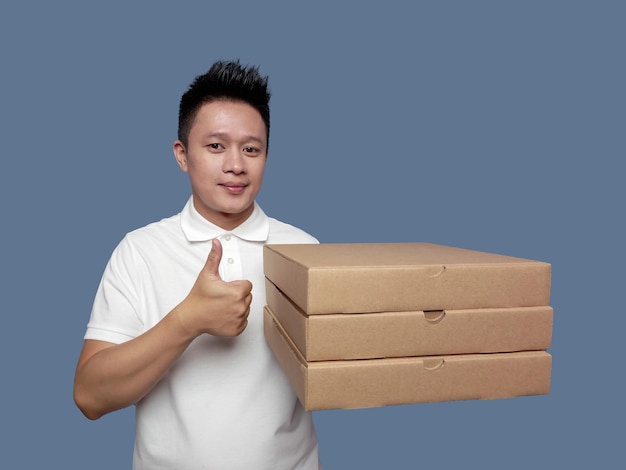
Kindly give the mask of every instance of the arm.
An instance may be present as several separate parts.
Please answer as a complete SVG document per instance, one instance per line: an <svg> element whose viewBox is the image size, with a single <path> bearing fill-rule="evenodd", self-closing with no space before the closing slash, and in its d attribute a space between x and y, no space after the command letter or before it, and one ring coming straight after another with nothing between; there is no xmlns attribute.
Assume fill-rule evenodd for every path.
<svg viewBox="0 0 626 470"><path fill-rule="evenodd" d="M252 297L251 292L252 286L249 281L223 282L217 272L222 252L220 242L214 239L211 251L206 262L188 296L151 329L130 341L120 344L91 340L86 340L79 358L74 381L74 398L77 405L88 418L96 419L109 412L126 407L140 400L152 389L197 336L206 333L221 336L237 336L245 329Z"/></svg>

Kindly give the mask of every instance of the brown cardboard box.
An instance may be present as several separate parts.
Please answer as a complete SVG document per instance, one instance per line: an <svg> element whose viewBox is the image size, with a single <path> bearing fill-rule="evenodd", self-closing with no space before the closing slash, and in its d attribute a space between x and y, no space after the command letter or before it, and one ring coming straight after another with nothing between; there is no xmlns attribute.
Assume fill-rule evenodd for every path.
<svg viewBox="0 0 626 470"><path fill-rule="evenodd" d="M266 278L267 305L306 361L312 361L438 355L544 350L550 347L552 332L553 309L548 306L458 310L392 312L374 313L306 315Z"/></svg>
<svg viewBox="0 0 626 470"><path fill-rule="evenodd" d="M551 369L551 355L542 351L422 357L310 362L305 360L266 307L264 314L265 337L286 374L300 401L307 410L362 408L401 404L458 400L507 398L528 395L545 394L549 392Z"/></svg>
<svg viewBox="0 0 626 470"><path fill-rule="evenodd" d="M308 314L364 313L394 311L443 310L544 306L549 305L551 267L548 263L495 254L425 243L373 243L359 244L266 245L264 249L264 267L266 276L302 310Z"/></svg>

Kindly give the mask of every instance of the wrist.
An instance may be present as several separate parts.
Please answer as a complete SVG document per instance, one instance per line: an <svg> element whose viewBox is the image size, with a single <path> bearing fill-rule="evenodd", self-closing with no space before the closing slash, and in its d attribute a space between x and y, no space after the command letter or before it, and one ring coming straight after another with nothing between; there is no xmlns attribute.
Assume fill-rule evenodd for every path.
<svg viewBox="0 0 626 470"><path fill-rule="evenodd" d="M184 301L172 310L168 316L171 316L174 324L173 326L177 331L181 338L185 341L191 342L197 337L201 335L202 331L194 327Z"/></svg>

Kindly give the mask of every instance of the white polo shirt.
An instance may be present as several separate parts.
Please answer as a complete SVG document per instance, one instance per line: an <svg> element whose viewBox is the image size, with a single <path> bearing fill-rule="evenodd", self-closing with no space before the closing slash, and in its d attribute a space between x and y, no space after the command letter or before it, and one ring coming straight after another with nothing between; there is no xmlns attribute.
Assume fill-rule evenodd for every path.
<svg viewBox="0 0 626 470"><path fill-rule="evenodd" d="M266 302L263 267L263 245L267 243L317 243L316 239L301 230L268 217L256 203L252 216L234 230L226 231L207 221L196 211L190 198L181 213L129 233L114 251L105 271L96 295L85 338L120 343L136 337L152 327L187 296L206 260L213 238L219 238L224 249L219 271L223 280L249 279L253 285L253 299L247 328L236 338L223 338L206 334L196 338L156 387L136 405L137 426L133 470L177 469L311 470L319 468L317 442L311 414L304 411L264 339L262 309Z"/></svg>

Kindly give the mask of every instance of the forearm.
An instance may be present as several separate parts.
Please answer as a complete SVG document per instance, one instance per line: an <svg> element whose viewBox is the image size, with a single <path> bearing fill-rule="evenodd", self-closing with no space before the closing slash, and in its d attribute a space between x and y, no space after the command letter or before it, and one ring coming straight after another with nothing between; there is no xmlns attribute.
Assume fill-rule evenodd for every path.
<svg viewBox="0 0 626 470"><path fill-rule="evenodd" d="M135 403L145 396L159 381L190 344L194 337L182 327L175 308L155 326L137 338L118 345L92 341L86 341L76 372L74 388L74 399L81 410L89 419L96 419L109 412L126 407Z"/></svg>

